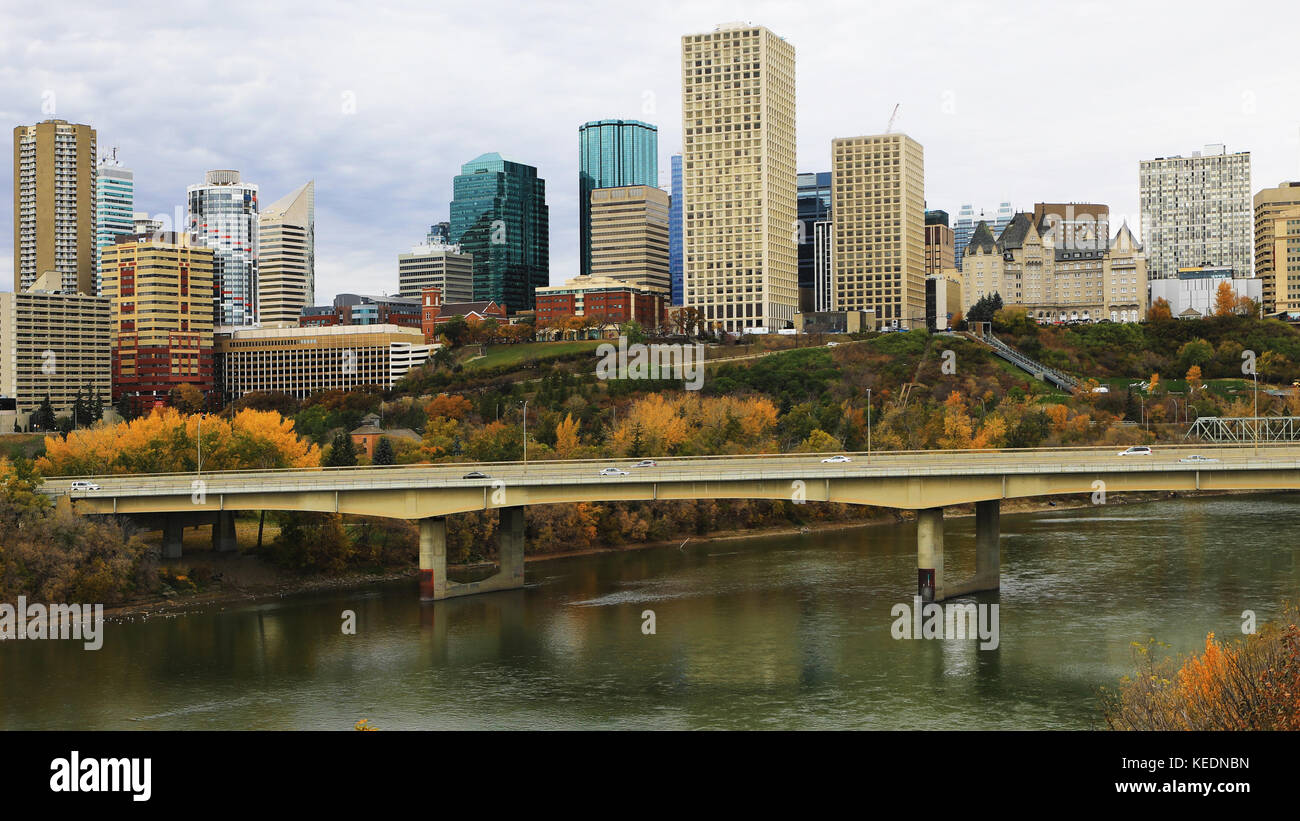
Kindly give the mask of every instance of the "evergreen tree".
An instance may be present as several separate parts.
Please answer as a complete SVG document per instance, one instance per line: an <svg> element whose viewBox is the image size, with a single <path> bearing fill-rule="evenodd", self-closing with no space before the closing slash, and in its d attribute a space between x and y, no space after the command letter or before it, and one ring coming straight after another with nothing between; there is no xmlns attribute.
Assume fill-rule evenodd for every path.
<svg viewBox="0 0 1300 821"><path fill-rule="evenodd" d="M89 413L87 404L84 399L82 390L78 389L74 401L71 414L71 421L74 427L78 427L86 425L89 421Z"/></svg>
<svg viewBox="0 0 1300 821"><path fill-rule="evenodd" d="M339 432L333 439L329 455L325 461L325 467L343 467L354 466L358 463L354 444L348 432Z"/></svg>
<svg viewBox="0 0 1300 821"><path fill-rule="evenodd" d="M377 465L391 465L395 464L396 458L395 453L390 441L387 437L381 437L375 448L372 459L372 464Z"/></svg>
<svg viewBox="0 0 1300 821"><path fill-rule="evenodd" d="M129 394L123 393L116 406L116 411L123 421L132 421L135 417L135 410L132 398Z"/></svg>
<svg viewBox="0 0 1300 821"><path fill-rule="evenodd" d="M88 408L89 416L92 422L98 422L103 420L105 405L104 398L100 393L97 386L95 386L92 393L92 397L89 403Z"/></svg>
<svg viewBox="0 0 1300 821"><path fill-rule="evenodd" d="M47 394L39 407L31 416L29 420L29 424L32 428L43 431L51 431L55 429L57 425L57 421L55 413L53 409L51 399L49 394Z"/></svg>

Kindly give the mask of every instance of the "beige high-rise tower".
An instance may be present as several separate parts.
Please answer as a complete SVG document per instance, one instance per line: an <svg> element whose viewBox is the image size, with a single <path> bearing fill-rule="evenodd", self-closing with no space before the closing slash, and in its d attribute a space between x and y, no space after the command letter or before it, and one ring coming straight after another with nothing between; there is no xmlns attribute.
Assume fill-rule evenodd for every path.
<svg viewBox="0 0 1300 821"><path fill-rule="evenodd" d="M669 195L660 189L648 185L593 189L590 204L591 272L592 276L605 276L668 294L670 290L669 261Z"/></svg>
<svg viewBox="0 0 1300 821"><path fill-rule="evenodd" d="M59 272L62 290L93 295L96 263L96 131L90 126L53 119L30 126L19 126L14 129L14 291L21 291L29 287L42 275L51 271Z"/></svg>
<svg viewBox="0 0 1300 821"><path fill-rule="evenodd" d="M304 308L314 303L314 181L310 181L285 197L261 209L258 218L258 318L261 326L275 328L296 327Z"/></svg>
<svg viewBox="0 0 1300 821"><path fill-rule="evenodd" d="M832 311L872 311L874 327L923 327L925 320L925 208L923 154L921 145L902 133L834 139L832 145L832 220L833 224Z"/></svg>
<svg viewBox="0 0 1300 821"><path fill-rule="evenodd" d="M798 303L796 225L795 55L793 46L764 27L727 23L708 33L682 37L683 121L683 302L702 311L706 325L734 331L748 327L790 328Z"/></svg>
<svg viewBox="0 0 1300 821"><path fill-rule="evenodd" d="M1300 311L1300 182L1284 182L1273 188L1262 189L1254 195L1255 275L1262 279L1263 310L1267 313Z"/></svg>

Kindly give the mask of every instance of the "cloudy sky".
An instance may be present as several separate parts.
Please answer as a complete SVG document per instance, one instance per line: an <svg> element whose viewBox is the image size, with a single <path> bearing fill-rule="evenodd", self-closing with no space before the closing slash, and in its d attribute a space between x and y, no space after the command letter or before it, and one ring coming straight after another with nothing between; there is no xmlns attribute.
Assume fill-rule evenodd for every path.
<svg viewBox="0 0 1300 821"><path fill-rule="evenodd" d="M310 178L317 186L317 302L326 302L338 291L396 292L396 255L422 239L431 223L447 218L452 179L461 164L489 150L537 167L548 186L553 284L577 273L577 126L591 119L632 117L659 125L661 184L668 184L668 156L680 149L680 36L734 20L766 25L796 46L799 168L828 171L831 138L883 132L896 102L901 106L895 126L924 145L927 205L955 213L962 202L993 210L1002 199L1028 210L1035 201L1090 201L1110 204L1114 222L1137 211L1138 160L1197 151L1209 142L1252 152L1254 190L1300 176L1300 58L1294 41L1300 16L1293 3L1151 2L838 2L567 2L256 2L60 3L0 5L0 120L6 130L53 116L97 127L101 150L113 146L136 177L136 209L171 215L184 204L185 188L212 168L238 168L269 204ZM12 285L12 198L0 200L0 289ZM0 164L0 188L12 190L12 163Z"/></svg>

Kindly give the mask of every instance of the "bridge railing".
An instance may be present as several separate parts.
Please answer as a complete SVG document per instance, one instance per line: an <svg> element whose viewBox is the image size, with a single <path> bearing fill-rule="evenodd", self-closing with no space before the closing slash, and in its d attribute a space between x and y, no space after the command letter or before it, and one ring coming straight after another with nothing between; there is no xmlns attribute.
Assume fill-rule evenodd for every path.
<svg viewBox="0 0 1300 821"><path fill-rule="evenodd" d="M523 467L573 465L625 466L647 458L661 464L699 464L717 461L735 461L819 459L842 454L858 460L865 460L952 456L967 459L983 456L1054 454L1117 454L1125 445L1071 446L1028 448L988 448L854 451L850 450L798 453L718 454L690 456L610 457L575 459L549 459L484 462L478 461L434 462L388 465L327 466L295 468L253 468L213 471L184 471L149 473L119 473L58 476L45 477L47 481L68 481L80 479L119 479L137 477L179 477L259 475L271 474L340 473L371 471L410 471L434 469L474 469L518 466ZM1154 444L1153 449L1160 452L1185 451L1189 453L1217 449L1239 449L1248 442L1208 442L1196 444ZM1260 443L1261 447L1283 447L1294 443L1278 441Z"/></svg>

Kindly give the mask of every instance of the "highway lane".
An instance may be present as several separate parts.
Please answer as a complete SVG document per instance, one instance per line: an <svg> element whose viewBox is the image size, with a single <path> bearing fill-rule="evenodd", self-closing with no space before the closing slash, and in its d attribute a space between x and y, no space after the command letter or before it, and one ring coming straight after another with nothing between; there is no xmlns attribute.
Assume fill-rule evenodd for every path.
<svg viewBox="0 0 1300 821"><path fill-rule="evenodd" d="M775 480L873 477L1108 472L1300 470L1300 446L1289 443L1258 448L1234 446L1158 446L1150 456L1118 456L1119 447L1020 451L950 451L850 453L850 463L823 464L826 454L802 454L661 458L655 467L633 468L633 459L614 459L496 463L467 463L346 468L334 468L88 477L101 489L71 492L75 498L151 495L190 494L201 487L208 494L248 492L380 488L492 487L494 481L518 485L726 481L771 479ZM73 477L48 479L43 490L52 495L66 494ZM1198 463L1180 461L1192 453L1218 461ZM629 475L601 476L601 469L616 466ZM483 472L488 479L464 479L470 471Z"/></svg>

